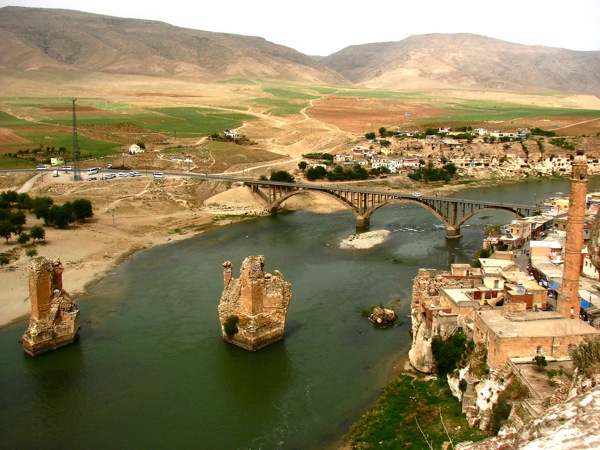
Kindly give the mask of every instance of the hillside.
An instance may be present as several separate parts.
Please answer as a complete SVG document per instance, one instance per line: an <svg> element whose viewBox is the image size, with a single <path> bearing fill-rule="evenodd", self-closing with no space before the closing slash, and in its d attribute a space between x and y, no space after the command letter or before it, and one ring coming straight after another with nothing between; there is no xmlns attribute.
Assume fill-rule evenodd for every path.
<svg viewBox="0 0 600 450"><path fill-rule="evenodd" d="M68 79L76 72L103 73L164 77L195 78L207 81L237 77L256 79L270 79L309 83L343 84L347 81L332 70L320 65L309 57L290 48L269 42L262 38L179 28L162 22L118 18L66 10L12 7L0 8L0 75L23 74L32 71L50 71L54 74L61 73Z"/></svg>
<svg viewBox="0 0 600 450"><path fill-rule="evenodd" d="M533 92L548 91L585 94L600 96L600 52L585 52L537 46L527 46L471 34L430 34L410 37L401 41L351 46L320 60L321 64L337 71L352 82L369 87L399 90L415 90L436 87L506 90Z"/></svg>
<svg viewBox="0 0 600 450"><path fill-rule="evenodd" d="M355 85L401 91L443 89L540 93L546 92L600 96L600 51L584 52L537 46L527 46L471 34L433 34L413 36L401 41L350 46L327 57L307 56L293 49L270 42L260 37L202 31L177 27L162 22L134 19L126 19L67 10L17 7L0 7L0 74L9 92L24 79L37 83L51 80L56 87L79 80L86 86L92 81L113 85L123 85L125 77L147 77L140 83L148 85L150 77L159 83L185 80L193 82L211 83L224 80L272 80L298 84Z"/></svg>

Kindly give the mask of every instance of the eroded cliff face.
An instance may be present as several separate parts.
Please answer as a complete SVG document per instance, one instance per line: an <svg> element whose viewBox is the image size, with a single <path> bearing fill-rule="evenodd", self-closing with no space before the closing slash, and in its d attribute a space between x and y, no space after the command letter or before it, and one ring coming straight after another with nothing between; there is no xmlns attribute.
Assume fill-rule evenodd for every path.
<svg viewBox="0 0 600 450"><path fill-rule="evenodd" d="M251 351L255 351L283 338L287 311L292 297L291 286L278 271L267 273L263 270L265 260L262 255L247 257L240 268L240 278L232 278L232 263L228 261L223 263L224 271L224 287L218 310L224 340Z"/></svg>
<svg viewBox="0 0 600 450"><path fill-rule="evenodd" d="M79 327L79 311L78 306L62 288L62 275L64 268L59 260L51 260L40 257L33 260L30 265L30 272L29 285L30 291L31 313L29 326L22 338L23 349L28 355L35 356L72 343L77 339Z"/></svg>
<svg viewBox="0 0 600 450"><path fill-rule="evenodd" d="M501 435L475 443L461 443L456 446L456 450L493 450L516 449L546 449L569 450L592 449L600 448L600 386L594 386L588 390L577 395L565 403L558 404L551 407L540 417L521 427L505 430Z"/></svg>

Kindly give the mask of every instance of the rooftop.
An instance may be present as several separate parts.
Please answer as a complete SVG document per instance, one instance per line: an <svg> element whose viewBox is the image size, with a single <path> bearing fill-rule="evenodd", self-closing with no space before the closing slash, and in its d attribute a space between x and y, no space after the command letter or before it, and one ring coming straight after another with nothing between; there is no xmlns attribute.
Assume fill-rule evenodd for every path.
<svg viewBox="0 0 600 450"><path fill-rule="evenodd" d="M481 311L478 313L483 321L491 331L501 338L544 337L557 337L583 335L600 334L599 330L578 319L566 319L559 313L555 311L528 311L510 318L505 317L501 309Z"/></svg>

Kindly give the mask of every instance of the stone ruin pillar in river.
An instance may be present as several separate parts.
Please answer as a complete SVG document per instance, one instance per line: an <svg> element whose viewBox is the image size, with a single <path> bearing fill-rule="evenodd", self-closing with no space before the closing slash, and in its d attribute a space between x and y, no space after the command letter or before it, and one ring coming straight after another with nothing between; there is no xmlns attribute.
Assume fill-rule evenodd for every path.
<svg viewBox="0 0 600 450"><path fill-rule="evenodd" d="M62 288L62 275L64 268L60 261L38 257L30 263L29 289L30 293L31 311L29 326L22 338L23 349L28 355L35 356L72 343L78 338L79 324L79 311L78 306Z"/></svg>
<svg viewBox="0 0 600 450"><path fill-rule="evenodd" d="M228 342L251 351L255 351L284 338L285 322L288 308L292 297L291 286L277 270L272 273L265 273L263 269L265 260L263 255L246 257L240 269L240 278L232 278L232 265L230 261L223 262L224 274L224 287L218 310L223 339Z"/></svg>

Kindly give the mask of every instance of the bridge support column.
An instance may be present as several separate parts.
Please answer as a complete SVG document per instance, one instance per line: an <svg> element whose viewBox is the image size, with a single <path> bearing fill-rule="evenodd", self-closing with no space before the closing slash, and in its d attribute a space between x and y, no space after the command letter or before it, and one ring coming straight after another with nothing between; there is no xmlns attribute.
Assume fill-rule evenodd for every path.
<svg viewBox="0 0 600 450"><path fill-rule="evenodd" d="M461 237L460 230L460 228L450 227L446 227L446 236L445 234L446 239L456 239Z"/></svg>
<svg viewBox="0 0 600 450"><path fill-rule="evenodd" d="M368 229L370 226L370 218L368 217L360 216L356 216L356 228L363 229Z"/></svg>

